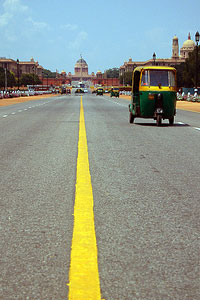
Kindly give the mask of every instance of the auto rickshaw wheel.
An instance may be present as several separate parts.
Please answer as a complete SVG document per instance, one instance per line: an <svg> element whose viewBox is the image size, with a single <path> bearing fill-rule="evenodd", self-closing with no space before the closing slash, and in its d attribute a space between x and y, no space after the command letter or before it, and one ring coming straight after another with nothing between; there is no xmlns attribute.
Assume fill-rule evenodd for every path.
<svg viewBox="0 0 200 300"><path fill-rule="evenodd" d="M172 125L174 124L174 117L170 117L172 118L169 118L169 124Z"/></svg>
<svg viewBox="0 0 200 300"><path fill-rule="evenodd" d="M134 121L134 117L132 113L130 111L129 118L129 123L133 123Z"/></svg>
<svg viewBox="0 0 200 300"><path fill-rule="evenodd" d="M156 122L157 126L161 126L162 122L162 116L159 114L158 113L156 120Z"/></svg>

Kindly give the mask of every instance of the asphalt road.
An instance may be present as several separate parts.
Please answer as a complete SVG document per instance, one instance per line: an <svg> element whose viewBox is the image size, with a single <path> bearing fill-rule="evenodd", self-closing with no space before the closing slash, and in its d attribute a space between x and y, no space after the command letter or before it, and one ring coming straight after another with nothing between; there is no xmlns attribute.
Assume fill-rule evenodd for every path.
<svg viewBox="0 0 200 300"><path fill-rule="evenodd" d="M200 157L200 114L178 110L174 126L169 126L165 120L162 127L157 127L154 120L135 119L135 124L129 124L128 101L126 100L88 94L83 96L83 100L92 186L93 188L95 225L98 250L98 261L101 291L101 298L107 300L132 300L136 299L147 300L199 300L200 290L200 171L199 165ZM79 126L80 96L69 95L52 98L37 100L0 108L0 183L1 187L0 202L0 238L1 242L0 273L0 299L6 300L15 299L68 299L68 290L71 244L73 229L73 218Z"/></svg>

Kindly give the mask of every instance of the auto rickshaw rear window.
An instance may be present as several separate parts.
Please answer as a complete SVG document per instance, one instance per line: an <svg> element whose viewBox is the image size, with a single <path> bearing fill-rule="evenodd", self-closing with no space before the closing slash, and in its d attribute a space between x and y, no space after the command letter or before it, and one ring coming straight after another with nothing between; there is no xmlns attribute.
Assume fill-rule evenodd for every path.
<svg viewBox="0 0 200 300"><path fill-rule="evenodd" d="M162 86L166 87L170 86L171 87L175 87L176 85L175 78L175 74L173 71L163 70L144 70L142 74L141 82L141 86Z"/></svg>

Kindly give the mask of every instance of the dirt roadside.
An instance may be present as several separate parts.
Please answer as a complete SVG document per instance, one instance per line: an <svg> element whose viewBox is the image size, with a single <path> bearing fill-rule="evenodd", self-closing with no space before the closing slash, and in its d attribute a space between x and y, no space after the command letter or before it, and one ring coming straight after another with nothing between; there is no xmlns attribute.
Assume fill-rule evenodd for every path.
<svg viewBox="0 0 200 300"><path fill-rule="evenodd" d="M55 94L47 94L45 95L29 96L24 97L12 98L4 99L0 99L0 106L7 106L19 103L28 102L26 101L35 100L42 99L52 97L59 96Z"/></svg>
<svg viewBox="0 0 200 300"><path fill-rule="evenodd" d="M176 106L177 109L185 110L195 112L200 113L200 103L196 102L181 101L177 101ZM131 96L120 95L120 98L128 100L132 99L131 98Z"/></svg>

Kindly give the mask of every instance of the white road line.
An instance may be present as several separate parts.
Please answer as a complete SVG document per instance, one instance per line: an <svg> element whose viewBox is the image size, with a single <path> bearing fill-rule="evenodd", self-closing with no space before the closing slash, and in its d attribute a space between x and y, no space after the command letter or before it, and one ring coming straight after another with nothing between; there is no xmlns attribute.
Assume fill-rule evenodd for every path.
<svg viewBox="0 0 200 300"><path fill-rule="evenodd" d="M13 112L10 114L14 115L17 113Z"/></svg>
<svg viewBox="0 0 200 300"><path fill-rule="evenodd" d="M24 109L24 111L27 111L27 109Z"/></svg>
<svg viewBox="0 0 200 300"><path fill-rule="evenodd" d="M126 106L122 104L109 99L105 99L104 97L104 100L108 101L121 106L126 107ZM181 122L177 122L177 124L184 125L186 125L186 123ZM200 131L200 128L195 127L197 128L193 127L195 129L199 131Z"/></svg>
<svg viewBox="0 0 200 300"><path fill-rule="evenodd" d="M18 110L18 112L22 112L22 110Z"/></svg>
<svg viewBox="0 0 200 300"><path fill-rule="evenodd" d="M3 115L3 118L5 118L9 115Z"/></svg>

